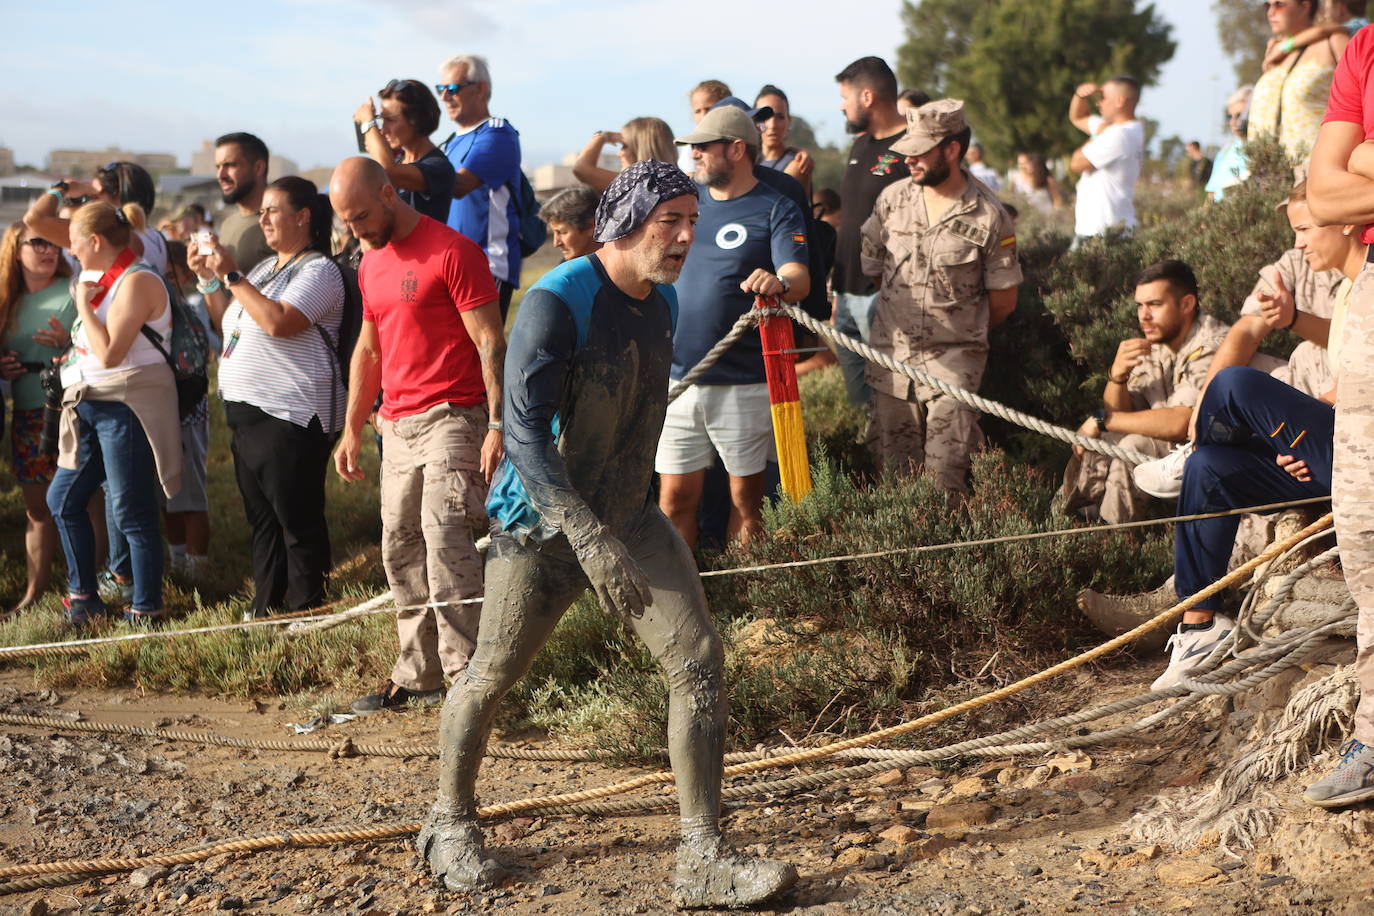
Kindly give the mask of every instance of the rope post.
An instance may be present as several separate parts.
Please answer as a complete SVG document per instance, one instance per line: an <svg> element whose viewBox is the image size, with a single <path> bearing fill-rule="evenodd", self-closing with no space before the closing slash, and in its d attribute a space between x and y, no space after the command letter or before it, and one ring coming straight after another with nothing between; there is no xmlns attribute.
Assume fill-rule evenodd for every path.
<svg viewBox="0 0 1374 916"><path fill-rule="evenodd" d="M796 349L791 320L776 313L776 300L772 297L757 296L754 307L765 312L760 316L759 325L775 442L782 488L792 502L799 502L812 491L812 486L796 370Z"/></svg>

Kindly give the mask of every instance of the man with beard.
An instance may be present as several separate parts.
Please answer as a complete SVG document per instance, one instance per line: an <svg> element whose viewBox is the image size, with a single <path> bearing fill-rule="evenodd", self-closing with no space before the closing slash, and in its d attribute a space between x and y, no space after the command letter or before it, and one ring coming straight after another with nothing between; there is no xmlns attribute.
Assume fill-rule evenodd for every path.
<svg viewBox="0 0 1374 916"><path fill-rule="evenodd" d="M893 153L904 156L912 178L883 190L861 230L861 268L878 286L870 345L879 351L959 387L976 392L986 364L988 331L1013 313L1022 276L1017 259L1014 223L994 194L970 175L962 162L971 137L961 100L941 99L908 112L906 131L892 147ZM982 441L976 411L931 388L877 366L867 366L867 380L874 392L872 442L881 462L901 475L926 470L947 492L966 494L972 453Z"/></svg>
<svg viewBox="0 0 1374 916"><path fill-rule="evenodd" d="M860 261L860 229L882 190L908 176L900 157L890 149L906 129L906 119L898 110L897 78L883 59L873 56L856 59L836 76L848 132L857 135L851 148L840 190L842 220L838 228L832 284L835 295L834 328L868 343L876 292L871 280L863 273ZM867 408L872 396L865 379L865 359L841 347L836 353L851 403Z"/></svg>
<svg viewBox="0 0 1374 916"><path fill-rule="evenodd" d="M796 203L759 181L755 173L761 138L749 113L730 104L710 110L693 132L675 141L692 148L699 192L701 243L693 247L675 288L683 310L674 337L672 377L680 380L754 304L755 296L774 296L790 304L806 299L810 286L805 218ZM697 544L698 518L706 471L717 453L729 477L731 507L726 536L744 541L762 533L762 503L767 463L775 454L771 414L759 332L751 329L669 407L655 463L661 482L660 505L690 546Z"/></svg>
<svg viewBox="0 0 1374 916"><path fill-rule="evenodd" d="M363 715L406 706L409 700L431 705L442 702L444 676L455 681L466 667L476 640L478 610L464 601L482 596L482 567L475 540L488 525L482 501L502 453L501 418L505 343L496 289L480 247L449 227L420 213L401 200L379 162L352 157L339 164L330 183L330 199L336 214L368 248L358 270L364 317L351 362L345 424L335 455L336 470L346 481L362 480L358 459L362 430L380 389L385 390L375 425L383 440L380 494L383 564L396 605L400 654L389 679L378 691L355 700L352 710Z"/></svg>
<svg viewBox="0 0 1374 916"><path fill-rule="evenodd" d="M220 219L219 240L232 255L235 263L248 270L265 258L276 254L267 245L258 219L268 173L269 151L264 142L255 135L243 131L220 136L215 143L215 168L224 203L230 206ZM192 238L187 244L196 244Z"/></svg>
<svg viewBox="0 0 1374 916"><path fill-rule="evenodd" d="M614 179L597 208L595 239L605 245L599 252L557 266L526 293L513 329L506 378L506 455L487 506L493 520L479 642L466 674L452 688L442 717L439 795L416 845L432 872L453 890L472 891L498 882L504 869L485 853L477 818L476 777L498 702L526 671L566 610L590 587L606 611L628 622L666 671L670 694L667 737L681 811L681 842L677 855L675 900L682 907L743 907L761 902L785 891L797 878L791 865L746 857L727 845L720 831L722 753L727 710L721 646L690 551L653 501L652 456L666 408L677 300L673 287L692 244L698 210L697 187L672 164L648 160L632 164Z"/></svg>
<svg viewBox="0 0 1374 916"><path fill-rule="evenodd" d="M1134 290L1140 335L1122 340L1108 369L1102 404L1078 429L1078 433L1161 459L1188 438L1191 415L1204 390L1213 358L1227 335L1230 326L1201 310L1198 282L1189 264L1167 258L1149 266L1138 276ZM1133 482L1131 464L1075 445L1060 492L1063 511L1116 524L1143 518L1151 498Z"/></svg>

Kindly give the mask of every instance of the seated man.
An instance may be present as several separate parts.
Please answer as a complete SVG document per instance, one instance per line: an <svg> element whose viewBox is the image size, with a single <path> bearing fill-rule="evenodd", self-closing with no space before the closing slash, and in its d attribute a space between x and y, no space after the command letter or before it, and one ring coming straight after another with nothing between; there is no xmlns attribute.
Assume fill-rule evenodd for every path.
<svg viewBox="0 0 1374 916"><path fill-rule="evenodd" d="M1079 428L1078 433L1157 457L1165 456L1174 444L1185 440L1194 406L1199 399L1208 367L1229 326L1200 310L1197 279L1188 264L1177 260L1162 260L1146 268L1136 280L1137 319L1142 336L1122 341L1109 371L1102 407ZM1060 493L1065 513L1096 517L1113 524L1142 518L1149 497L1132 484L1129 463L1075 446Z"/></svg>
<svg viewBox="0 0 1374 916"><path fill-rule="evenodd" d="M1242 314L1221 343L1208 368L1203 390L1220 371L1231 366L1248 366L1267 371L1311 397L1321 397L1334 383L1326 349L1334 311L1342 291L1350 289L1343 269L1347 261L1363 262L1362 246L1341 226L1316 226L1307 207L1305 182L1301 180L1292 190L1284 206L1295 235L1295 245L1274 263L1261 269L1256 286L1242 307ZM1184 464L1192 450L1191 440L1163 459L1138 466L1134 472L1134 482L1144 492L1166 499L1179 496ZM1274 330L1290 330L1303 338L1286 363L1258 352L1261 342Z"/></svg>
<svg viewBox="0 0 1374 916"><path fill-rule="evenodd" d="M1198 412L1196 448L1185 467L1178 507L1181 516L1330 495L1333 449L1335 391L1328 392L1323 399L1312 398L1258 370L1246 367L1229 367L1218 374L1204 394ZM1226 574L1241 516L1232 515L1178 523L1175 534L1174 593L1181 599L1206 588ZM1172 651L1168 668L1151 686L1157 690L1171 687L1212 652L1234 627L1234 619L1220 612L1225 597L1218 593L1185 613L1171 641ZM1080 604L1090 617L1099 618L1111 604L1140 603L1137 598L1113 599L1088 590L1080 594ZM1141 617L1163 609L1173 602L1161 596L1153 608L1140 610Z"/></svg>

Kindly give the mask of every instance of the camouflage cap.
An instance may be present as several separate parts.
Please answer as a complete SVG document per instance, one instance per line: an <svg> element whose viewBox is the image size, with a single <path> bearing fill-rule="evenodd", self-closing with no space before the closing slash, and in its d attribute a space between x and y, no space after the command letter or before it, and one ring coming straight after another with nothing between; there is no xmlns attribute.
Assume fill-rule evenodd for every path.
<svg viewBox="0 0 1374 916"><path fill-rule="evenodd" d="M891 147L891 152L905 156L917 156L924 155L945 139L966 129L967 123L964 114L964 103L957 99L940 99L907 111L907 127L905 132Z"/></svg>

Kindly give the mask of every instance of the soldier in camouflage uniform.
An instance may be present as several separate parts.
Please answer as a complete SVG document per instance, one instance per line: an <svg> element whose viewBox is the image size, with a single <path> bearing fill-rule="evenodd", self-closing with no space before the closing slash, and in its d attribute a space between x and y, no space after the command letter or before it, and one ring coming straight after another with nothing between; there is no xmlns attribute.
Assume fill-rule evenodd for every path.
<svg viewBox="0 0 1374 916"><path fill-rule="evenodd" d="M1303 797L1310 803L1325 807L1338 807L1374 798L1374 267L1367 263L1354 282L1340 339L1332 497L1343 571L1351 593L1358 604L1356 671L1360 692L1352 736L1342 748L1340 766L1307 789ZM1356 35L1342 56L1333 79L1325 123L1321 126L1311 160L1309 201L1313 217L1325 223L1364 226L1358 238L1365 243L1374 242L1374 148L1374 106L1369 103L1374 64L1374 31Z"/></svg>
<svg viewBox="0 0 1374 916"><path fill-rule="evenodd" d="M1013 312L1021 279L1013 221L993 193L970 176L962 161L971 136L960 100L942 99L909 111L907 130L891 149L905 158L913 178L885 188L861 231L862 271L879 282L870 342L875 349L959 387L977 391L988 356L987 332ZM866 379L874 391L872 441L881 462L903 474L926 469L948 492L967 493L971 454L982 441L976 411L928 387L870 364Z"/></svg>
<svg viewBox="0 0 1374 916"><path fill-rule="evenodd" d="M1192 410L1200 398L1208 367L1230 326L1199 310L1197 281L1190 267L1179 260L1165 260L1150 266L1137 278L1135 294L1142 337L1123 340L1109 371L1102 407L1079 428L1078 433L1160 458L1186 438ZM1075 446L1060 493L1066 513L1087 509L1111 524L1140 519L1150 498L1131 481L1131 466L1124 461Z"/></svg>

